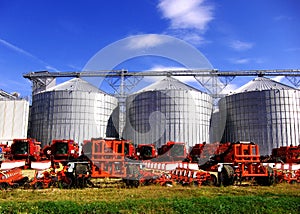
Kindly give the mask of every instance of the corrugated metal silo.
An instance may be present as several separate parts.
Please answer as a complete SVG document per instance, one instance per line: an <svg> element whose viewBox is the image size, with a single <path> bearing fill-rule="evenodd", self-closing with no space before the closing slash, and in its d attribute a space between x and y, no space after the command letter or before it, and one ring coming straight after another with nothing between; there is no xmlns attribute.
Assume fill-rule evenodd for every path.
<svg viewBox="0 0 300 214"><path fill-rule="evenodd" d="M220 111L226 111L226 126L223 138L226 141L232 142L241 140L248 141L252 141L256 143L260 146L260 153L263 155L271 154L272 148L276 148L281 146L296 145L300 144L300 91L288 86L263 77L258 77L237 90L231 95L227 96L220 101Z"/></svg>
<svg viewBox="0 0 300 214"><path fill-rule="evenodd" d="M111 137L116 135L116 132L112 123L109 122L113 113L116 109L118 104L117 99L101 91L87 82L79 78L75 78L41 92L33 95L31 114L31 136L42 142L42 144L48 144L54 139L74 139L75 141L80 143L84 140L93 137Z"/></svg>
<svg viewBox="0 0 300 214"><path fill-rule="evenodd" d="M132 95L128 96L126 103L126 121L125 130L123 136L128 139L132 139L135 144L146 144L155 143L157 147L162 145L169 141L185 142L189 146L209 140L209 128L212 109L212 98L208 95L181 82L171 77L168 77L155 83Z"/></svg>

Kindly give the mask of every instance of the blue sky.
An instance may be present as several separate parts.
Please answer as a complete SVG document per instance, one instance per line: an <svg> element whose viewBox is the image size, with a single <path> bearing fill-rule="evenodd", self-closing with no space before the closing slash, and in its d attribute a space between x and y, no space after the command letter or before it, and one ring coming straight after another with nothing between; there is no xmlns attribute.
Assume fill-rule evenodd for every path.
<svg viewBox="0 0 300 214"><path fill-rule="evenodd" d="M77 0L14 0L0 0L0 67L1 75L0 88L8 92L18 91L23 96L29 96L31 92L31 83L23 78L22 74L32 71L48 70L53 71L80 71L94 54L111 43L130 36L145 34L166 34L184 40L198 49L209 60L213 67L222 71L256 69L300 69L300 16L299 12L300 4L299 0L241 0L237 1L227 0L127 0L121 1L113 0L107 1ZM122 64L122 68L131 70L146 70L159 67L176 67L177 65L154 58L135 59ZM237 78L231 85L233 89L250 80L247 78Z"/></svg>

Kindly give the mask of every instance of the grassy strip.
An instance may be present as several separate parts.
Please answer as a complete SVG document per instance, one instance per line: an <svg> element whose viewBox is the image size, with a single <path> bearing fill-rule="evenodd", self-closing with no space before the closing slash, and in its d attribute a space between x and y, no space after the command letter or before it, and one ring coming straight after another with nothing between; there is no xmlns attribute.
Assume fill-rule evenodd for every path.
<svg viewBox="0 0 300 214"><path fill-rule="evenodd" d="M102 201L86 203L79 203L71 201L55 201L33 202L4 202L0 203L0 212L3 213L300 213L300 199L297 197L273 197L251 196L220 196L216 197L202 197L180 198L160 198L148 200L146 199L126 199L120 202L108 202Z"/></svg>
<svg viewBox="0 0 300 214"><path fill-rule="evenodd" d="M249 186L211 187L183 187L179 185L169 188L158 186L146 186L138 188L126 189L109 188L99 189L63 189L53 188L41 190L33 190L11 189L0 191L0 213L300 213L300 185L279 184L271 187Z"/></svg>
<svg viewBox="0 0 300 214"><path fill-rule="evenodd" d="M300 198L300 185L295 185L283 184L269 187L253 186L238 187L240 186L220 187L183 187L179 185L170 188L158 186L146 186L138 188L126 189L109 188L99 189L90 188L80 189L61 189L53 188L41 190L31 190L13 189L0 191L0 202L28 202L26 201L35 202L46 202L53 201L51 202L67 201L79 203L89 203L102 201L105 202L120 202L127 199L136 200L140 199L151 200L156 199L159 197L168 199L183 198L183 199L204 197L235 196L250 196L273 197L291 197Z"/></svg>

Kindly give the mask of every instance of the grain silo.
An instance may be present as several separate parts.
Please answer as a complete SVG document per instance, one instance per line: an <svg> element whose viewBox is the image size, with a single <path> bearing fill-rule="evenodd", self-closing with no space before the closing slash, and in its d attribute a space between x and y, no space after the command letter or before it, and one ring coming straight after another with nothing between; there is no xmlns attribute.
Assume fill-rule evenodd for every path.
<svg viewBox="0 0 300 214"><path fill-rule="evenodd" d="M224 113L226 110L226 126L223 138L226 141L234 142L239 140L244 141L251 141L257 143L260 147L260 153L263 155L271 154L272 148L276 148L281 146L296 145L300 143L299 139L300 129L300 91L291 87L263 77L258 77L238 89L232 94L227 96L220 101L220 110Z"/></svg>
<svg viewBox="0 0 300 214"><path fill-rule="evenodd" d="M42 142L43 145L51 143L52 139L73 139L80 144L84 140L94 137L111 137L116 135L116 132L112 123L108 122L111 118L112 114L117 107L117 99L101 91L97 88L85 81L79 78L75 78L41 92L34 94L33 97L31 113L31 136Z"/></svg>
<svg viewBox="0 0 300 214"><path fill-rule="evenodd" d="M29 111L29 104L28 100L20 99L15 92L15 96L8 93L0 90L0 143L6 143L10 144L14 138L26 138L27 136L28 123Z"/></svg>
<svg viewBox="0 0 300 214"><path fill-rule="evenodd" d="M212 98L208 95L177 80L171 77L166 77L166 78L151 85L134 94L130 95L126 101L126 121L125 130L123 136L128 139L132 139L135 144L149 144L153 143L158 147L159 147L169 141L185 142L189 146L209 140L209 131L210 119L212 111Z"/></svg>

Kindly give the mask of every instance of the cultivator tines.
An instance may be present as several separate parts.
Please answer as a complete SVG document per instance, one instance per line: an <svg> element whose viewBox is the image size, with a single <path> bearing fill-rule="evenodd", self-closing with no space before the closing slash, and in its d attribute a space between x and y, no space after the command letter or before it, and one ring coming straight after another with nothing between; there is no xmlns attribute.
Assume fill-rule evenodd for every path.
<svg viewBox="0 0 300 214"><path fill-rule="evenodd" d="M286 182L291 184L296 183L300 183L300 168L299 164L295 164L289 163L291 164L281 164L281 166L276 166L278 167L274 170L275 172L275 178L277 183L279 183Z"/></svg>
<svg viewBox="0 0 300 214"><path fill-rule="evenodd" d="M54 183L55 185L54 173L53 175L50 171L46 171L46 170L44 171L36 171L34 177L32 181L31 181L29 186L34 188L37 189L49 188L51 186L55 186Z"/></svg>
<svg viewBox="0 0 300 214"><path fill-rule="evenodd" d="M154 180L153 181L154 184L158 184L162 186L172 186L174 182L171 177L170 173L164 173L166 172L162 173L156 176Z"/></svg>
<svg viewBox="0 0 300 214"><path fill-rule="evenodd" d="M177 168L171 172L171 177L174 181L183 185L193 185L200 186L204 184L208 184L210 183L212 178L209 172L208 172L201 170L197 170L186 168L181 168L179 167Z"/></svg>

